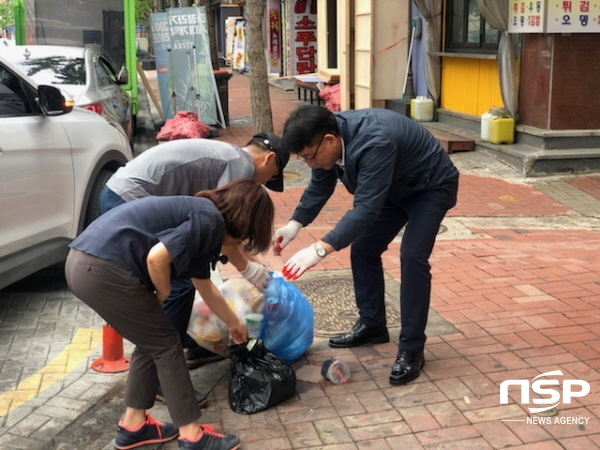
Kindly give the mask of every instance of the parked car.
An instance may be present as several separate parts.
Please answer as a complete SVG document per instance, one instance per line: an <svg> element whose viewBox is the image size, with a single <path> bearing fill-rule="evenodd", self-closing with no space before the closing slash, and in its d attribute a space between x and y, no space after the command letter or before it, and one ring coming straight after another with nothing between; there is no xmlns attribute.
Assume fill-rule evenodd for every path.
<svg viewBox="0 0 600 450"><path fill-rule="evenodd" d="M134 157L126 136L98 114L71 105L56 86L44 85L38 86L4 58L2 52L0 61L0 289L39 270L61 261L66 257L68 243L98 216L98 198L100 191L110 176L122 165Z"/></svg>
<svg viewBox="0 0 600 450"><path fill-rule="evenodd" d="M117 73L109 56L98 46L77 47L46 45L19 45L2 50L2 55L17 66L24 73L31 78L39 85L55 85L72 97L76 105L84 107L103 116L110 122L118 125L131 144L133 142L134 124L131 101L128 95L121 86L128 83L128 73L124 67Z"/></svg>

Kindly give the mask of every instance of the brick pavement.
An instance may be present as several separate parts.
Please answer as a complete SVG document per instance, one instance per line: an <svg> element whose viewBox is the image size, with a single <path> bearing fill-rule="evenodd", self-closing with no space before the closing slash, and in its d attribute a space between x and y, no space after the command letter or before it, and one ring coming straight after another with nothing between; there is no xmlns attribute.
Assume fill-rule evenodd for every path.
<svg viewBox="0 0 600 450"><path fill-rule="evenodd" d="M462 173L458 205L450 213L446 221L462 225L467 231L458 237L440 235L431 259L433 279L432 309L455 327L455 332L430 337L426 347L426 366L421 376L408 386L391 387L387 380L398 347L394 343L332 351L321 337L294 366L299 377L298 396L270 410L251 416L236 415L227 406L227 381L219 378L227 366L220 362L191 372L197 386L212 376L215 384L202 420L241 436L244 450L317 449L321 450L392 449L497 449L509 447L521 450L587 449L600 448L600 314L598 310L600 230L600 177L596 174L523 180L499 163L474 151L451 155ZM558 416L546 418L529 413L528 408L541 405L521 404L518 388L510 387L508 404L500 404L500 384L506 380L530 380L543 373L560 369L564 375L549 378L585 380L592 386L589 394L566 403L556 400ZM43 441L43 432L52 428L43 418L53 414L46 403L44 411L31 401L13 411L1 431L0 448L34 448L33 441ZM122 383L123 375L100 375L80 367L77 381L49 390L65 397L84 401L56 409L80 428L99 426L93 418L76 422L86 407L119 402L118 393L99 401L95 395L81 395L83 385L109 379L115 384ZM277 270L290 255L324 235L351 205L353 199L340 184L319 218L300 233L281 257L266 255L266 262ZM243 145L254 133L250 120L249 77L235 73L229 83L231 126L221 131L218 139ZM319 377L320 364L332 355L351 364L352 381L344 385L333 385ZM290 182L284 193L271 193L277 209L275 228L286 223L304 188ZM280 132L289 111L300 104L294 92L271 88L275 132ZM348 249L329 256L310 273L349 268ZM398 242L394 241L383 258L386 274L399 283ZM111 448L112 427L92 445L86 442L85 449ZM44 448L73 448L65 432ZM527 416L542 420L581 420L586 423L527 423ZM103 415L102 421L118 420L118 407ZM153 411L159 418L168 419L165 406L157 405ZM227 266L220 268L223 278L239 276ZM15 436L26 436L28 446L15 446ZM291 179L299 165L292 160L286 179ZM548 398L548 393L531 395L532 400ZM175 442L159 448L176 449ZM3 319L0 331L8 330ZM0 300L10 295L0 291Z"/></svg>
<svg viewBox="0 0 600 450"><path fill-rule="evenodd" d="M430 338L426 348L427 363L420 379L404 387L391 387L386 380L397 349L397 343L334 352L336 357L349 361L354 373L351 384L333 386L324 381L300 383L300 397L260 416L241 417L227 412L221 424L241 435L247 449L302 449L306 448L333 449L452 449L456 448L581 449L600 448L600 314L597 301L600 290L600 233L573 225L573 229L553 230L543 226L546 220L570 222L583 216L595 222L600 216L600 178L597 174L524 180L512 176L509 180L462 170L473 154L463 153L451 155L462 171L458 205L447 215L452 221L467 218L490 218L488 228L470 228L471 236L465 239L439 239L431 259L433 279L432 309L454 325L459 332ZM589 417L587 425L565 424L542 425L508 421L525 419L532 405L521 405L518 389L510 390L510 405L499 404L499 385L506 379L530 380L542 373L560 369L564 375L555 379L580 379L589 382L592 391L584 397L557 406L558 418ZM352 204L352 198L340 184L321 215L292 242L282 258L269 255L266 260L273 268L280 268L286 258L325 234ZM277 208L275 228L286 223L304 188L287 186L285 193L271 193ZM274 104L275 132L281 132L280 120L300 102L282 91L272 91L272 99L290 98ZM349 268L348 249L329 256L310 272ZM333 352L321 341L295 367L317 366ZM385 272L399 282L398 242L393 242L384 257ZM230 86L230 95L246 95L246 88L238 89L247 78L235 75ZM529 218L534 225L527 230L510 224L513 218ZM507 227L494 225L493 218L509 218ZM256 430L264 420L271 424L265 431ZM224 277L237 275L224 269Z"/></svg>

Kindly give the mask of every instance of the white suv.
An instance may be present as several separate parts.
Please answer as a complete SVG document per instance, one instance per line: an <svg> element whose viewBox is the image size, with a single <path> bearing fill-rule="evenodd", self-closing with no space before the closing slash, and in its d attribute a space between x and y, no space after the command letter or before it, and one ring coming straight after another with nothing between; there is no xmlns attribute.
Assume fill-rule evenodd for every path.
<svg viewBox="0 0 600 450"><path fill-rule="evenodd" d="M34 82L24 76L5 59L0 56L0 289L41 269L61 261L66 257L68 243L98 216L98 195L107 180L117 169L133 157L131 149L124 135L98 114L79 108L73 108L57 88L50 86L36 86Z"/></svg>

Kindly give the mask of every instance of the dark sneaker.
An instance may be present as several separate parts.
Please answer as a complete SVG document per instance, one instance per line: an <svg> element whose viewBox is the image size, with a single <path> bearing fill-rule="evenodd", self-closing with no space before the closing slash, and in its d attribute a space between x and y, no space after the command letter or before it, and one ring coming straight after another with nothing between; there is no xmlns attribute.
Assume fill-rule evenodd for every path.
<svg viewBox="0 0 600 450"><path fill-rule="evenodd" d="M208 400L207 396L197 391L193 391L195 392L196 400L201 408L205 408L208 404ZM164 395L160 386L159 387L156 394L156 400L163 403L167 403Z"/></svg>
<svg viewBox="0 0 600 450"><path fill-rule="evenodd" d="M213 427L206 425L201 425L203 433L197 441L190 441L183 439L178 440L180 450L236 450L240 448L240 438L234 435L226 435L216 432Z"/></svg>
<svg viewBox="0 0 600 450"><path fill-rule="evenodd" d="M163 423L155 419L147 413L145 422L137 431L130 431L122 427L120 421L118 427L114 445L117 449L126 450L136 448L145 445L170 441L174 439L178 436L178 430L172 423Z"/></svg>
<svg viewBox="0 0 600 450"><path fill-rule="evenodd" d="M195 348L191 348L185 351L185 357L188 369L188 370L192 370L200 367L209 363L219 361L224 359L224 357L201 347L197 347Z"/></svg>

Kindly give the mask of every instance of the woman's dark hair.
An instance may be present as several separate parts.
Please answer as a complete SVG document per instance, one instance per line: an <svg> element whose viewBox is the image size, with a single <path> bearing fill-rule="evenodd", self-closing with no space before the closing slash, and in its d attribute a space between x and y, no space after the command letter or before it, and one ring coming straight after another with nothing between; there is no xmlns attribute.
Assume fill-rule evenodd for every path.
<svg viewBox="0 0 600 450"><path fill-rule="evenodd" d="M319 139L326 134L332 134L339 137L339 128L335 116L331 111L324 107L315 105L302 105L293 111L288 118L285 123L282 136L284 148L295 154L301 152L306 146L316 145Z"/></svg>
<svg viewBox="0 0 600 450"><path fill-rule="evenodd" d="M196 197L204 197L212 201L223 215L227 234L233 238L242 240L245 251L260 253L270 248L274 218L274 205L269 195L264 187L249 178L232 182L213 190L204 190L197 193Z"/></svg>

